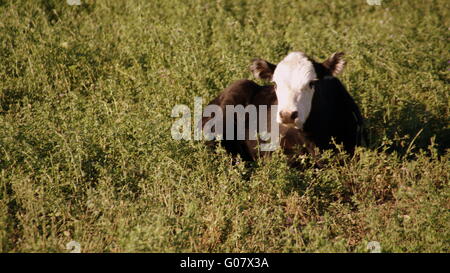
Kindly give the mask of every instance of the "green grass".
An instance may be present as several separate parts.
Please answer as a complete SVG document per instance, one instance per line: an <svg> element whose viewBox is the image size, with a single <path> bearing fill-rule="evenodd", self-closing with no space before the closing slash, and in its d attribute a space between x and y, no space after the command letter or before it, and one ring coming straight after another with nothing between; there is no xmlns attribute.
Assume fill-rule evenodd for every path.
<svg viewBox="0 0 450 273"><path fill-rule="evenodd" d="M0 0L0 252L66 252L65 245L72 240L79 242L83 252L365 252L369 241L379 241L384 252L450 252L449 121L449 32L450 4L447 0L413 1L383 1L382 6L370 6L364 1L300 1L284 0L262 1L82 1L84 6L68 6L65 1L12 1ZM301 50L321 60L336 51L345 51L348 66L340 78L358 103L367 121L371 147L358 150L355 159L344 164L332 162L323 169L308 168L301 172L289 169L280 153L250 169L231 163L231 158L222 150L212 154L200 142L171 140L170 129L175 119L169 116L174 104L187 104L192 108L195 96L203 96L205 104L232 81L251 77L248 68L251 58L260 57L276 63L291 50Z"/></svg>

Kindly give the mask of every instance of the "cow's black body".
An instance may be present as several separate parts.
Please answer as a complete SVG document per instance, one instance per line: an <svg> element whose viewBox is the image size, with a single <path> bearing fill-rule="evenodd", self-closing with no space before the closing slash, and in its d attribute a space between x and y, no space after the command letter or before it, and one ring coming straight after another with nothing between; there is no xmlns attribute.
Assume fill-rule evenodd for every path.
<svg viewBox="0 0 450 273"><path fill-rule="evenodd" d="M311 113L304 125L303 131L314 144L321 149L328 149L332 147L332 137L337 144L343 144L345 150L350 153L353 153L356 146L361 144L363 136L362 125L363 127L363 120L359 109L353 99L342 84L337 78L328 76L317 82L316 81Z"/></svg>

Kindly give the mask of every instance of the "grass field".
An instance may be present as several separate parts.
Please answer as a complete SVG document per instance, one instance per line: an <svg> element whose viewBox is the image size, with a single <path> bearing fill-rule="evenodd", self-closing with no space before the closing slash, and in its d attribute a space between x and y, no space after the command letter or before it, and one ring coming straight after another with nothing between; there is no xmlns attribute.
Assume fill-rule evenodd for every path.
<svg viewBox="0 0 450 273"><path fill-rule="evenodd" d="M450 169L448 152L450 145L449 108L449 52L450 2L446 0L383 1L380 6L369 6L365 0L295 1L290 0L252 1L136 1L82 0L83 6L70 6L64 1L16 1L0 0L0 252L67 252L66 244L73 240L80 243L82 252L367 252L367 242L379 241L383 252L450 252ZM169 115L176 104L193 106L194 96L202 96L205 104L233 81L251 77L247 66L257 56L276 63L292 50L300 50L320 60L337 51L345 51L348 64L340 78L360 106L369 129L370 147L358 149L354 159L345 164L331 162L323 169L308 168L300 172L288 168L281 152L249 169L241 164L232 165L230 157L222 150L212 153L200 141L174 141L169 131L175 119Z"/></svg>

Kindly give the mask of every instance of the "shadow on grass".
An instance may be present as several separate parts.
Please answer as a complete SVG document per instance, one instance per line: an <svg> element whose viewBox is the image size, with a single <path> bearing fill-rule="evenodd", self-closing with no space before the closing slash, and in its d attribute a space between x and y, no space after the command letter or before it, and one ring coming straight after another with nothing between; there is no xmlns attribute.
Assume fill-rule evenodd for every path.
<svg viewBox="0 0 450 273"><path fill-rule="evenodd" d="M427 150L431 143L433 137L439 154L444 154L446 150L450 148L450 137L449 118L443 113L440 117L428 111L426 105L418 101L408 101L397 113L393 113L393 117L384 124L381 124L383 119L380 115L367 118L367 126L370 137L370 148L375 148L380 146L385 136L391 143L390 147L387 151L391 152L395 151L402 155L408 152L414 152L420 149Z"/></svg>

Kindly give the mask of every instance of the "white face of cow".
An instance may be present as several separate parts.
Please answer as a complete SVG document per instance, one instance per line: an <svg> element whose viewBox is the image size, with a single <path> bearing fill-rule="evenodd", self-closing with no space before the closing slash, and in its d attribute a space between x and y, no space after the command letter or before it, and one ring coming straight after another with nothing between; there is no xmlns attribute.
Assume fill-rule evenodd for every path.
<svg viewBox="0 0 450 273"><path fill-rule="evenodd" d="M335 76L343 71L345 64L343 57L344 52L335 52L327 59L321 63L314 62L301 52L293 52L288 55L277 65L273 64L261 59L254 59L250 69L256 78L274 82L278 101L278 106L277 121L278 123L296 127L302 130L304 124L310 115L314 93L313 82L321 79L326 76Z"/></svg>
<svg viewBox="0 0 450 273"><path fill-rule="evenodd" d="M273 75L272 81L276 84L276 94L278 101L277 123L294 126L297 128L302 129L310 113L314 91L311 83L318 78L313 64L303 52L293 52L288 55L277 65Z"/></svg>

